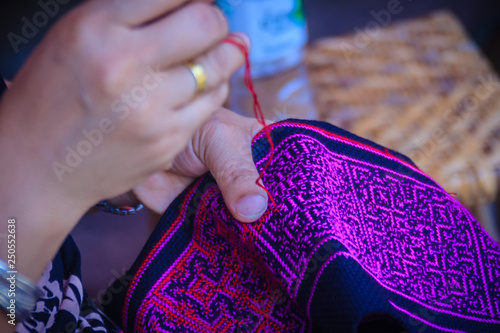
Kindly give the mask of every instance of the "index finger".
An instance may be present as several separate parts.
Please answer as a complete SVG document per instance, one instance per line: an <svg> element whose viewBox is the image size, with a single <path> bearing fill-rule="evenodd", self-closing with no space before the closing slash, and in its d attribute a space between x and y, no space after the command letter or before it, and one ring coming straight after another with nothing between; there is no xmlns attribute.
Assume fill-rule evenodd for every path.
<svg viewBox="0 0 500 333"><path fill-rule="evenodd" d="M111 17L123 24L131 26L140 26L159 18L188 2L192 2L192 0L108 0L108 5L111 13ZM197 1L209 2L213 2L213 0L199 0Z"/></svg>

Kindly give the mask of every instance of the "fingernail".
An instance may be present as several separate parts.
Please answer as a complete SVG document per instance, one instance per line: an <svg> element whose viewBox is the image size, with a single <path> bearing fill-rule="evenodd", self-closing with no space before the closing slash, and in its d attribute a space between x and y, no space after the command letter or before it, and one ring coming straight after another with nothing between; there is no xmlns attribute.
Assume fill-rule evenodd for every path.
<svg viewBox="0 0 500 333"><path fill-rule="evenodd" d="M252 196L248 196L241 199L236 203L235 208L239 215L247 219L254 221L258 219L265 211L267 208L267 200L263 197L259 195Z"/></svg>
<svg viewBox="0 0 500 333"><path fill-rule="evenodd" d="M251 43L250 38L245 34L240 32L236 32L231 34L235 37L236 37L241 40L245 43L248 49L250 49L251 45Z"/></svg>

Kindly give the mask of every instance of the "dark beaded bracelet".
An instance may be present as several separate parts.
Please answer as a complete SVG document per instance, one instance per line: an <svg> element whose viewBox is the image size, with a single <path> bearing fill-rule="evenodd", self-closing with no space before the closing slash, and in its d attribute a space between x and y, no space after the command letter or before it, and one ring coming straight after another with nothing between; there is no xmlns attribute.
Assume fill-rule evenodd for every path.
<svg viewBox="0 0 500 333"><path fill-rule="evenodd" d="M95 205L95 206L102 211L107 213L111 213L117 215L122 215L122 216L135 214L137 212L141 210L144 206L141 202L137 206L133 207L126 206L120 207L116 207L110 204L108 200L104 200Z"/></svg>

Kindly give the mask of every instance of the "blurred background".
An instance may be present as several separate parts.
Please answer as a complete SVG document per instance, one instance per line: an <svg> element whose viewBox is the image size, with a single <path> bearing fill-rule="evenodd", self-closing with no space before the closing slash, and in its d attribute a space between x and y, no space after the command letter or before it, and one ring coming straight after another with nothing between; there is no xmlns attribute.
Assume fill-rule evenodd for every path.
<svg viewBox="0 0 500 333"><path fill-rule="evenodd" d="M437 10L448 10L456 16L466 29L472 40L476 42L498 69L500 57L500 8L500 2L492 0L479 0L475 1L469 0L400 0L402 11L393 17L393 22L410 18L417 18ZM353 33L355 27L365 28L366 24L374 19L371 12L386 9L389 1L383 0L372 0L368 1L356 0L352 1L344 0L328 0L324 1L318 0L305 0L304 5L308 23L310 42L323 37Z"/></svg>
<svg viewBox="0 0 500 333"><path fill-rule="evenodd" d="M0 45L0 74L5 78L11 79L27 56L43 37L48 28L60 17L72 8L82 2L82 0L56 0L52 1L26 0L21 0L5 4L0 14L0 27L2 34ZM401 0L402 11L394 17L393 21L409 18L415 18L426 14L434 10L447 9L456 15L467 30L473 40L477 43L498 69L498 60L500 49L498 41L500 33L500 2L491 0ZM322 37L352 33L355 27L363 27L374 18L370 12L387 8L388 0L304 0L303 4L305 9L310 42ZM20 36L24 16L29 20L42 9L38 2L48 3L56 2L58 8L53 13L49 12L47 22L41 27L36 27L37 31L19 45L19 53L14 51L7 36L10 31ZM235 3L243 0L231 0Z"/></svg>
<svg viewBox="0 0 500 333"><path fill-rule="evenodd" d="M257 87L273 87L267 92L276 95L298 77L305 76L307 98L295 101L292 97L282 105L268 98L267 116L276 119L299 115L301 111L292 108L301 103L307 106L307 117L328 121L407 154L466 205L492 235L498 239L498 181L500 126L500 87L496 71L500 70L500 2L489 0L399 0L400 11L390 17L391 24L363 41L362 35L375 19L374 14L386 9L390 0L304 0L304 7L310 39L299 71L289 71L273 78L257 79ZM83 282L91 297L99 298L111 281L122 275L131 264L146 241L158 217L145 209L133 216L123 217L101 213L85 216L72 233L82 253L83 269ZM0 15L0 73L3 78L11 79L50 26L63 14L81 2L77 0L24 1L5 3ZM37 15L38 25L22 33L22 27ZM240 113L252 114L243 102ZM480 90L485 98L473 98ZM47 15L38 15L41 10Z"/></svg>

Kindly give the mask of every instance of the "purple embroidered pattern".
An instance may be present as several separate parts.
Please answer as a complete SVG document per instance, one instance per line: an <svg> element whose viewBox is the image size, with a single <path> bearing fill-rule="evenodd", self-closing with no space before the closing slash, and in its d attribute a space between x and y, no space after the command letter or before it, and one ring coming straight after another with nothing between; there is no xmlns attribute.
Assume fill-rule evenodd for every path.
<svg viewBox="0 0 500 333"><path fill-rule="evenodd" d="M205 176L178 200L179 209L170 207L152 238L153 245L139 259L133 280L125 298L123 325L130 331L147 332L305 332L315 328L332 329L330 325L314 319L313 307L345 289L355 294L357 285L330 285L325 272L355 264L357 268L352 270L353 280L374 283L384 294L384 300L372 303L381 308L366 310L389 314L409 331L417 331L410 323L416 321L427 327L428 331L463 332L476 331L475 325L485 332L500 331L500 248L457 201L403 158L327 124L301 121L287 121L272 125L275 148L274 157L263 178L263 182L275 199L277 207L271 208L256 224L242 225L232 218L211 176ZM257 167L263 167L269 152L263 136L259 135L254 139L253 148ZM326 245L333 244L334 250L312 270L311 264ZM431 319L415 313L421 306L434 314ZM179 253L173 257L164 253L175 247L180 248ZM331 295L317 292L319 288L333 291ZM338 316L339 332L343 320L349 320ZM197 190L201 195L194 199Z"/></svg>
<svg viewBox="0 0 500 333"><path fill-rule="evenodd" d="M443 190L399 175L389 170L328 151L322 144L305 136L295 135L278 146L275 161L269 169L268 174L275 174L281 169L279 182L264 178L270 189L281 188L280 192L271 194L290 199L280 207L283 213L279 218L270 218L264 230L271 236L283 229L286 236L275 242L266 242L267 253L275 252L267 258L267 263L277 270L281 269L275 258L288 258L285 267L287 272L300 272L299 276L287 277L292 283L290 290L295 293L305 266L313 252L313 244L318 244L326 238L339 240L362 267L388 289L432 309L473 319L500 323L499 284L500 250L457 201ZM309 190L316 194L307 202L297 195L297 189ZM305 154L310 156L311 167L304 167L300 158ZM308 207L307 228L302 220L304 207ZM285 165L296 166L286 172ZM489 290L488 285L492 286L496 282L497 288Z"/></svg>

